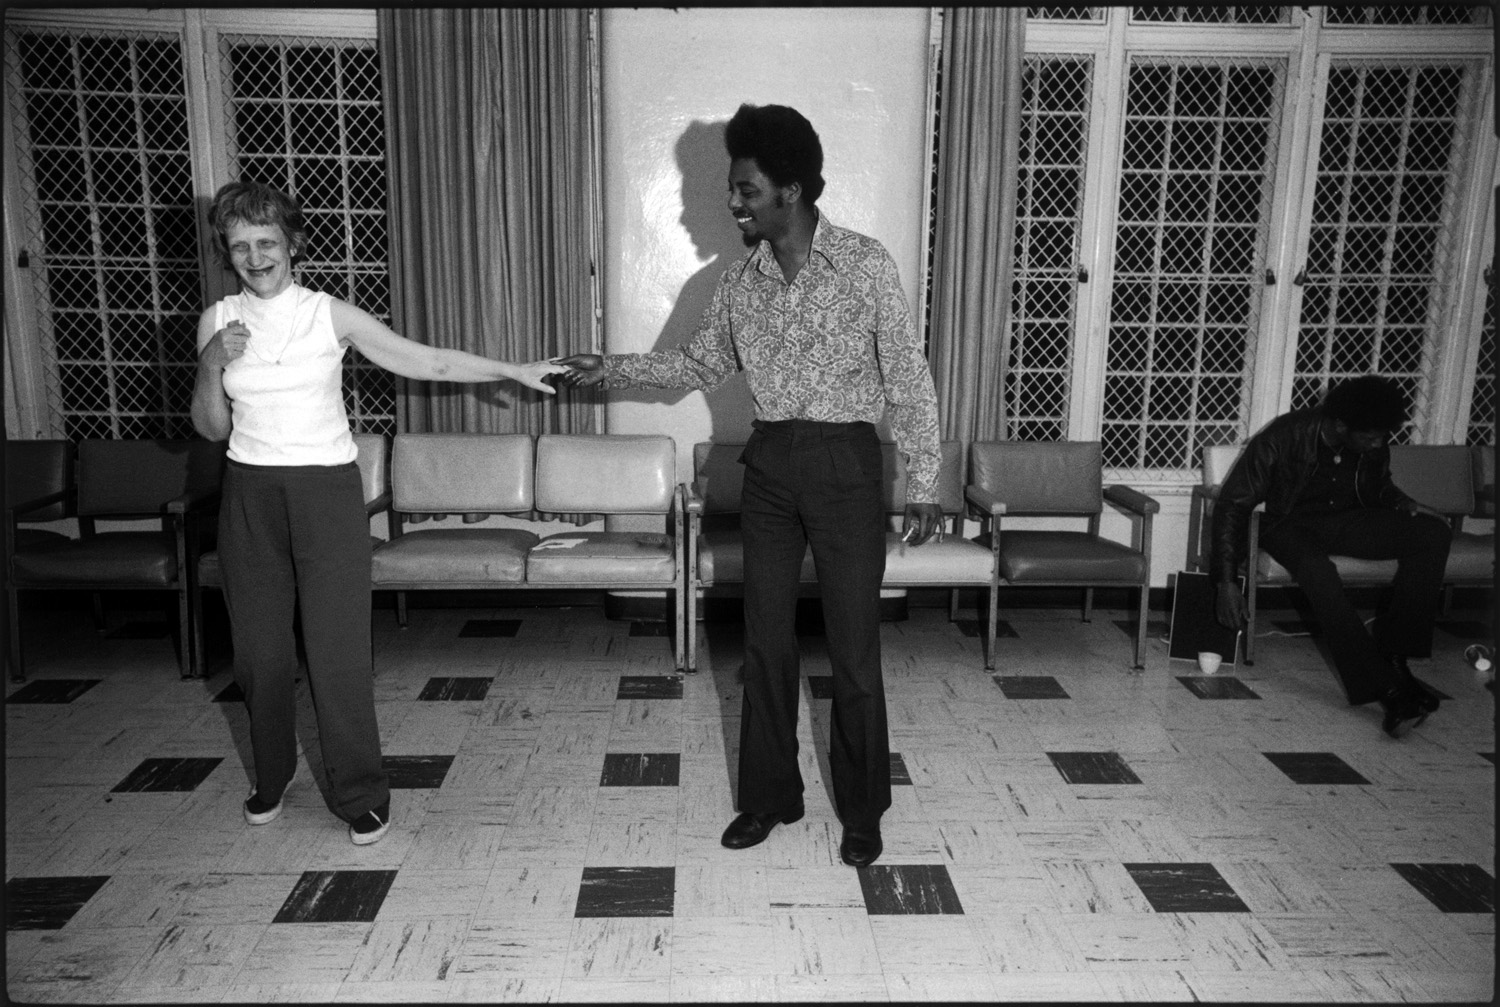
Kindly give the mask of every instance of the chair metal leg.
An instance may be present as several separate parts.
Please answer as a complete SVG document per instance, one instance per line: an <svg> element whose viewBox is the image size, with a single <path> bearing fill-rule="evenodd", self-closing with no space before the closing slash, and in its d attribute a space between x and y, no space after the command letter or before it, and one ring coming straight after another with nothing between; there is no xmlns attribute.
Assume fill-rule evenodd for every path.
<svg viewBox="0 0 1500 1007"><path fill-rule="evenodd" d="M101 592L96 591L92 593L92 607L94 627L97 633L103 634L106 630L104 606Z"/></svg>
<svg viewBox="0 0 1500 1007"><path fill-rule="evenodd" d="M1135 646L1133 670L1144 670L1143 655L1146 643L1148 620L1148 596L1149 586L1144 584L1139 588L1140 594L1138 612L1138 623L1134 646Z"/></svg>
<svg viewBox="0 0 1500 1007"><path fill-rule="evenodd" d="M184 680L202 677L194 650L193 638L194 630L193 626L194 622L191 596L185 590L177 592L179 660L179 673Z"/></svg>
<svg viewBox="0 0 1500 1007"><path fill-rule="evenodd" d="M698 669L697 662L697 586L689 582L686 586L685 609L686 607L685 620L686 672L691 673L696 673Z"/></svg>
<svg viewBox="0 0 1500 1007"><path fill-rule="evenodd" d="M7 656L11 681L19 683L26 681L21 644L21 631L18 607L18 590L13 587L7 587L7 592L9 627L9 644Z"/></svg>
<svg viewBox="0 0 1500 1007"><path fill-rule="evenodd" d="M676 671L683 672L688 665L684 632L684 619L687 603L681 582L673 592L674 644L674 665Z"/></svg>
<svg viewBox="0 0 1500 1007"><path fill-rule="evenodd" d="M192 653L193 667L197 677L207 677L205 652L204 609L204 593L200 586L194 593L195 598L194 611L196 617L192 621Z"/></svg>
<svg viewBox="0 0 1500 1007"><path fill-rule="evenodd" d="M949 618L951 622L957 621L958 617L959 599L959 589L955 587L950 590Z"/></svg>
<svg viewBox="0 0 1500 1007"><path fill-rule="evenodd" d="M1094 589L1091 587L1084 588L1084 601L1082 619L1083 622L1091 622Z"/></svg>
<svg viewBox="0 0 1500 1007"><path fill-rule="evenodd" d="M1257 591L1255 578L1251 575L1247 580L1247 619L1243 630L1245 645L1245 656L1244 663L1248 666L1254 666L1254 648L1256 636Z"/></svg>
<svg viewBox="0 0 1500 1007"><path fill-rule="evenodd" d="M995 655L997 628L998 590L992 585L988 590L988 611L984 642L985 671L993 671L995 666Z"/></svg>
<svg viewBox="0 0 1500 1007"><path fill-rule="evenodd" d="M396 597L396 604L398 624L402 629L408 628L407 597L407 593L404 591L395 591Z"/></svg>

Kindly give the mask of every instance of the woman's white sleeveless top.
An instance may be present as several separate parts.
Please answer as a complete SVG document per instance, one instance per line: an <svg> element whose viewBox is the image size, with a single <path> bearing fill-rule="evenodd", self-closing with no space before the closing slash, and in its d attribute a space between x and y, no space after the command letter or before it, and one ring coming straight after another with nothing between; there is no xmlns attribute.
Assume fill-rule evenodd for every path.
<svg viewBox="0 0 1500 1007"><path fill-rule="evenodd" d="M250 330L246 351L223 370L223 384L230 401L233 421L227 449L228 458L246 464L269 466L338 465L353 461L357 455L344 406L342 390L342 364L345 348L340 346L331 321L331 296L294 285L270 300L244 292L224 298L216 304L216 330L237 319Z"/></svg>

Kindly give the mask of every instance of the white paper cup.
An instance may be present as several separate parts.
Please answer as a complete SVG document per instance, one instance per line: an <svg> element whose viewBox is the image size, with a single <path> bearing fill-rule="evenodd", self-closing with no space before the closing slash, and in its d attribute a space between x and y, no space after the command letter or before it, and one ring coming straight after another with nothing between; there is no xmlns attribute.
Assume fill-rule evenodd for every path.
<svg viewBox="0 0 1500 1007"><path fill-rule="evenodd" d="M1222 662L1222 656L1213 652L1199 652L1197 656L1198 666L1203 674L1212 675L1218 671Z"/></svg>

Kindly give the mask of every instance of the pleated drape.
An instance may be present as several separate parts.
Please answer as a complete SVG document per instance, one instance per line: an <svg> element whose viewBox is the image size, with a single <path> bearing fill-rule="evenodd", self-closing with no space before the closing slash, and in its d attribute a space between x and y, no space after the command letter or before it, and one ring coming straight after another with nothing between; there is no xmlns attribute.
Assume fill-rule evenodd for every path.
<svg viewBox="0 0 1500 1007"><path fill-rule="evenodd" d="M584 9L378 9L378 25L387 115L393 328L412 339L514 362L594 350L591 243L593 221L588 16ZM599 430L598 395L567 390L553 398L509 382L479 387L407 380L398 401L398 426L405 431L588 433Z"/></svg>
<svg viewBox="0 0 1500 1007"><path fill-rule="evenodd" d="M1006 431L1005 372L1008 364L1018 182L1020 113L1026 7L1008 8L945 8L943 18L939 167L929 354L933 366L943 437L966 441L1004 439Z"/></svg>

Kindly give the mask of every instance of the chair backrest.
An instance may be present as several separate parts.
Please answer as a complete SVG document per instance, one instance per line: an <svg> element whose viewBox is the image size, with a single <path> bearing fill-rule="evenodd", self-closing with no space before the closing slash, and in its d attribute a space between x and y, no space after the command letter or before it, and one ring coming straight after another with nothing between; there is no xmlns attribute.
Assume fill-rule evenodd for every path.
<svg viewBox="0 0 1500 1007"><path fill-rule="evenodd" d="M536 509L551 513L651 514L671 512L676 488L676 446L671 437L663 435L576 435L544 434L536 440Z"/></svg>
<svg viewBox="0 0 1500 1007"><path fill-rule="evenodd" d="M357 461L361 476L364 500L368 503L383 494L389 487L389 473L388 444L385 435L377 433L354 433L353 438L358 452Z"/></svg>
<svg viewBox="0 0 1500 1007"><path fill-rule="evenodd" d="M693 453L696 487L704 499L705 514L740 512L744 467L739 461L745 443L709 441L695 444ZM964 455L962 441L941 441L942 456L938 477L939 502L945 514L962 512L964 505ZM888 512L895 513L905 510L907 471L897 446L890 442L882 442L884 504Z"/></svg>
<svg viewBox="0 0 1500 1007"><path fill-rule="evenodd" d="M694 479L698 494L703 496L705 513L738 513L741 507L744 467L739 461L745 443L708 441L695 444L693 453L695 474Z"/></svg>
<svg viewBox="0 0 1500 1007"><path fill-rule="evenodd" d="M1495 502L1493 497L1496 473L1496 449L1494 445L1471 445L1471 452L1474 490L1477 498L1487 490L1489 495L1483 499L1476 499L1475 517L1490 518L1495 517Z"/></svg>
<svg viewBox="0 0 1500 1007"><path fill-rule="evenodd" d="M970 449L971 477L974 484L994 494L1006 504L1008 514L1094 514L1102 512L1102 450L1099 442L991 442L974 442Z"/></svg>
<svg viewBox="0 0 1500 1007"><path fill-rule="evenodd" d="M1226 445L1206 446L1202 447L1202 485L1206 487L1217 487L1222 485L1242 452L1244 445Z"/></svg>
<svg viewBox="0 0 1500 1007"><path fill-rule="evenodd" d="M77 512L80 517L135 516L165 513L165 504L185 493L206 494L217 490L222 480L226 441L147 439L143 440L85 440L79 443L77 464L78 492Z"/></svg>
<svg viewBox="0 0 1500 1007"><path fill-rule="evenodd" d="M529 434L431 433L404 433L395 435L391 456L392 508L403 513L517 513L530 511L534 505L534 443Z"/></svg>
<svg viewBox="0 0 1500 1007"><path fill-rule="evenodd" d="M5 447L6 503L11 505L73 488L75 448L71 442L62 439L6 440ZM70 493L60 501L28 513L19 519L29 522L42 522L62 519L70 516L74 502Z"/></svg>
<svg viewBox="0 0 1500 1007"><path fill-rule="evenodd" d="M938 502L945 514L960 513L964 508L964 454L962 441L945 440L940 443L941 458L938 476ZM906 503L907 467L896 444L885 441L882 445L886 510L894 514L903 511Z"/></svg>
<svg viewBox="0 0 1500 1007"><path fill-rule="evenodd" d="M1469 515L1474 509L1474 491L1471 452L1465 445L1393 445L1390 449L1390 468L1393 482L1415 500L1447 515Z"/></svg>

